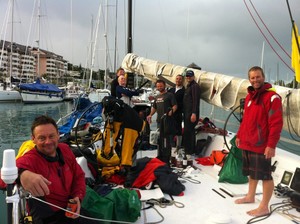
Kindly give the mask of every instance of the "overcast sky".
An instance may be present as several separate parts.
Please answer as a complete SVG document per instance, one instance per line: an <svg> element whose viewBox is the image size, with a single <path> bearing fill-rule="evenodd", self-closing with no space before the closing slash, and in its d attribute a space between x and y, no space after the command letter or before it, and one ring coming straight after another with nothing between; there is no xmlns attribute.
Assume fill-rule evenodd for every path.
<svg viewBox="0 0 300 224"><path fill-rule="evenodd" d="M290 69L290 59L272 38L260 20L261 19L285 51L290 55L291 51L291 22L287 6L286 0L137 0L133 0L133 52L140 56L178 65L185 66L193 62L197 64L206 71L245 77L249 67L261 64L263 44L264 42L264 54L263 61L267 78L276 79L277 70L279 67L279 78L285 80L291 80L294 74ZM63 56L68 61L75 64L84 66L88 65L92 54L87 54L91 41L92 23L95 31L99 5L101 9L94 68L105 69L105 59L104 54L105 50L104 29L107 23L107 47L109 54L107 61L107 65L111 70L114 65L114 53L117 52L117 61L115 65L119 66L126 53L127 0L108 0L108 7L105 0L41 0L41 23L40 47ZM31 31L29 33L32 15L38 15L37 11L33 12L35 0L15 0L14 39L17 43L25 44L28 42L30 46L36 46L37 35L34 30L38 27L33 22ZM11 19L9 18L8 28L5 29L5 17L9 0L0 0L1 39L10 40L10 33ZM296 23L300 28L300 0L289 0L292 14ZM273 47L270 47L248 12L246 4L253 15L258 25ZM271 48L275 49L284 62L275 53ZM117 18L118 22L116 28L116 8L118 13ZM252 3L259 14L260 19L253 8ZM115 49L115 36L117 40ZM107 11L108 16L104 16Z"/></svg>

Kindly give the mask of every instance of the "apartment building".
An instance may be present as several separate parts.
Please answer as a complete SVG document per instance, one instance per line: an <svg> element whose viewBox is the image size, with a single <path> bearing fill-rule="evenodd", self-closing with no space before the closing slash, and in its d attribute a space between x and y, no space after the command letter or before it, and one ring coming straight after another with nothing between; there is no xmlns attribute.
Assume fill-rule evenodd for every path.
<svg viewBox="0 0 300 224"><path fill-rule="evenodd" d="M10 73L13 78L22 80L24 82L30 82L34 81L38 77L46 77L49 81L62 80L67 73L67 61L63 59L63 57L52 52L44 50L13 43L11 52L11 42L0 40L0 81L3 81L10 77Z"/></svg>

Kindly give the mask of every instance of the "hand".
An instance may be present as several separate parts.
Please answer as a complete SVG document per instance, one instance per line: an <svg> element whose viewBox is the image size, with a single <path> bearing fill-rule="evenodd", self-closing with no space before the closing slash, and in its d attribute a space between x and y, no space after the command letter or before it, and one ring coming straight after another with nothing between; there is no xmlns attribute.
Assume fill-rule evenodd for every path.
<svg viewBox="0 0 300 224"><path fill-rule="evenodd" d="M275 149L270 147L266 147L264 154L266 159L269 159L275 156Z"/></svg>
<svg viewBox="0 0 300 224"><path fill-rule="evenodd" d="M173 110L172 109L168 112L168 116L172 116L173 114Z"/></svg>
<svg viewBox="0 0 300 224"><path fill-rule="evenodd" d="M152 122L151 118L153 117L150 115L148 115L147 118L146 118L148 123L151 124Z"/></svg>
<svg viewBox="0 0 300 224"><path fill-rule="evenodd" d="M192 113L190 120L192 123L196 122L196 114Z"/></svg>
<svg viewBox="0 0 300 224"><path fill-rule="evenodd" d="M76 202L77 204L77 208L75 213L77 214L68 215L68 219L69 218L75 219L78 218L80 213L81 205L80 201L78 197L74 197L76 198L70 199Z"/></svg>
<svg viewBox="0 0 300 224"><path fill-rule="evenodd" d="M21 184L25 190L30 192L33 196L42 196L49 195L50 193L48 186L49 185L52 183L41 175L27 170L26 170L21 173L20 178Z"/></svg>

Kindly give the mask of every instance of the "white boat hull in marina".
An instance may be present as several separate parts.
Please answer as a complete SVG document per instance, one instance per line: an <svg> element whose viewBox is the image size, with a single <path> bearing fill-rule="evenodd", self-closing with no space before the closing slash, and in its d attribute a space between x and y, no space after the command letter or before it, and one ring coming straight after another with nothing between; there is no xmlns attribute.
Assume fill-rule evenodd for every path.
<svg viewBox="0 0 300 224"><path fill-rule="evenodd" d="M15 90L0 90L0 102L6 102L21 101L22 99L22 98L19 92Z"/></svg>
<svg viewBox="0 0 300 224"><path fill-rule="evenodd" d="M111 90L105 89L97 89L92 91L88 94L88 98L89 98L91 102L101 102L102 100L105 96L109 96L111 94L110 91Z"/></svg>
<svg viewBox="0 0 300 224"><path fill-rule="evenodd" d="M24 103L49 103L62 102L63 100L63 94L61 93L50 93L44 92L46 93L40 92L34 92L26 91L22 91L21 93L22 99Z"/></svg>

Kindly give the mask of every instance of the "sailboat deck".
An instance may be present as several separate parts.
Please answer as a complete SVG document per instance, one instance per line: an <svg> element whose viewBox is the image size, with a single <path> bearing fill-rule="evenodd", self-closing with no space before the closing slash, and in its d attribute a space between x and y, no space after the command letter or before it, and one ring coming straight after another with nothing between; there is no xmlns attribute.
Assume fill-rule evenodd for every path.
<svg viewBox="0 0 300 224"><path fill-rule="evenodd" d="M262 189L261 182L258 186L256 199L255 203L247 204L235 204L234 201L238 198L244 196L247 192L248 184L238 184L218 183L218 174L220 167L216 165L212 166L205 166L198 164L194 160L194 164L195 169L190 173L186 174L184 179L180 178L186 188L183 196L173 196L174 201L184 204L184 208L181 208L175 204L164 207L161 207L155 204L155 210L152 208L142 210L140 219L135 223L156 223L162 220L162 217L157 213L159 212L163 217L163 223L202 223L206 224L219 223L227 223L236 224L247 223L252 217L245 212L257 208L262 198ZM284 215L276 210L267 218L259 222L264 224L273 223L293 223L291 216ZM289 199L287 198L278 198L273 195L269 205L274 209L283 204L281 203ZM142 157L146 156L151 157L156 157L156 150L152 151L144 151L138 152L138 157ZM286 211L300 218L300 213L294 208ZM277 184L279 174L276 173L274 179L275 184ZM149 207L144 200L143 202L143 191L142 193L143 207ZM171 200L170 196L164 193L163 197L169 200ZM220 188L224 189L233 196L230 196L223 192ZM199 181L202 183L191 183L195 181ZM281 173L279 165L278 167L278 172ZM299 162L299 157L294 160Z"/></svg>

